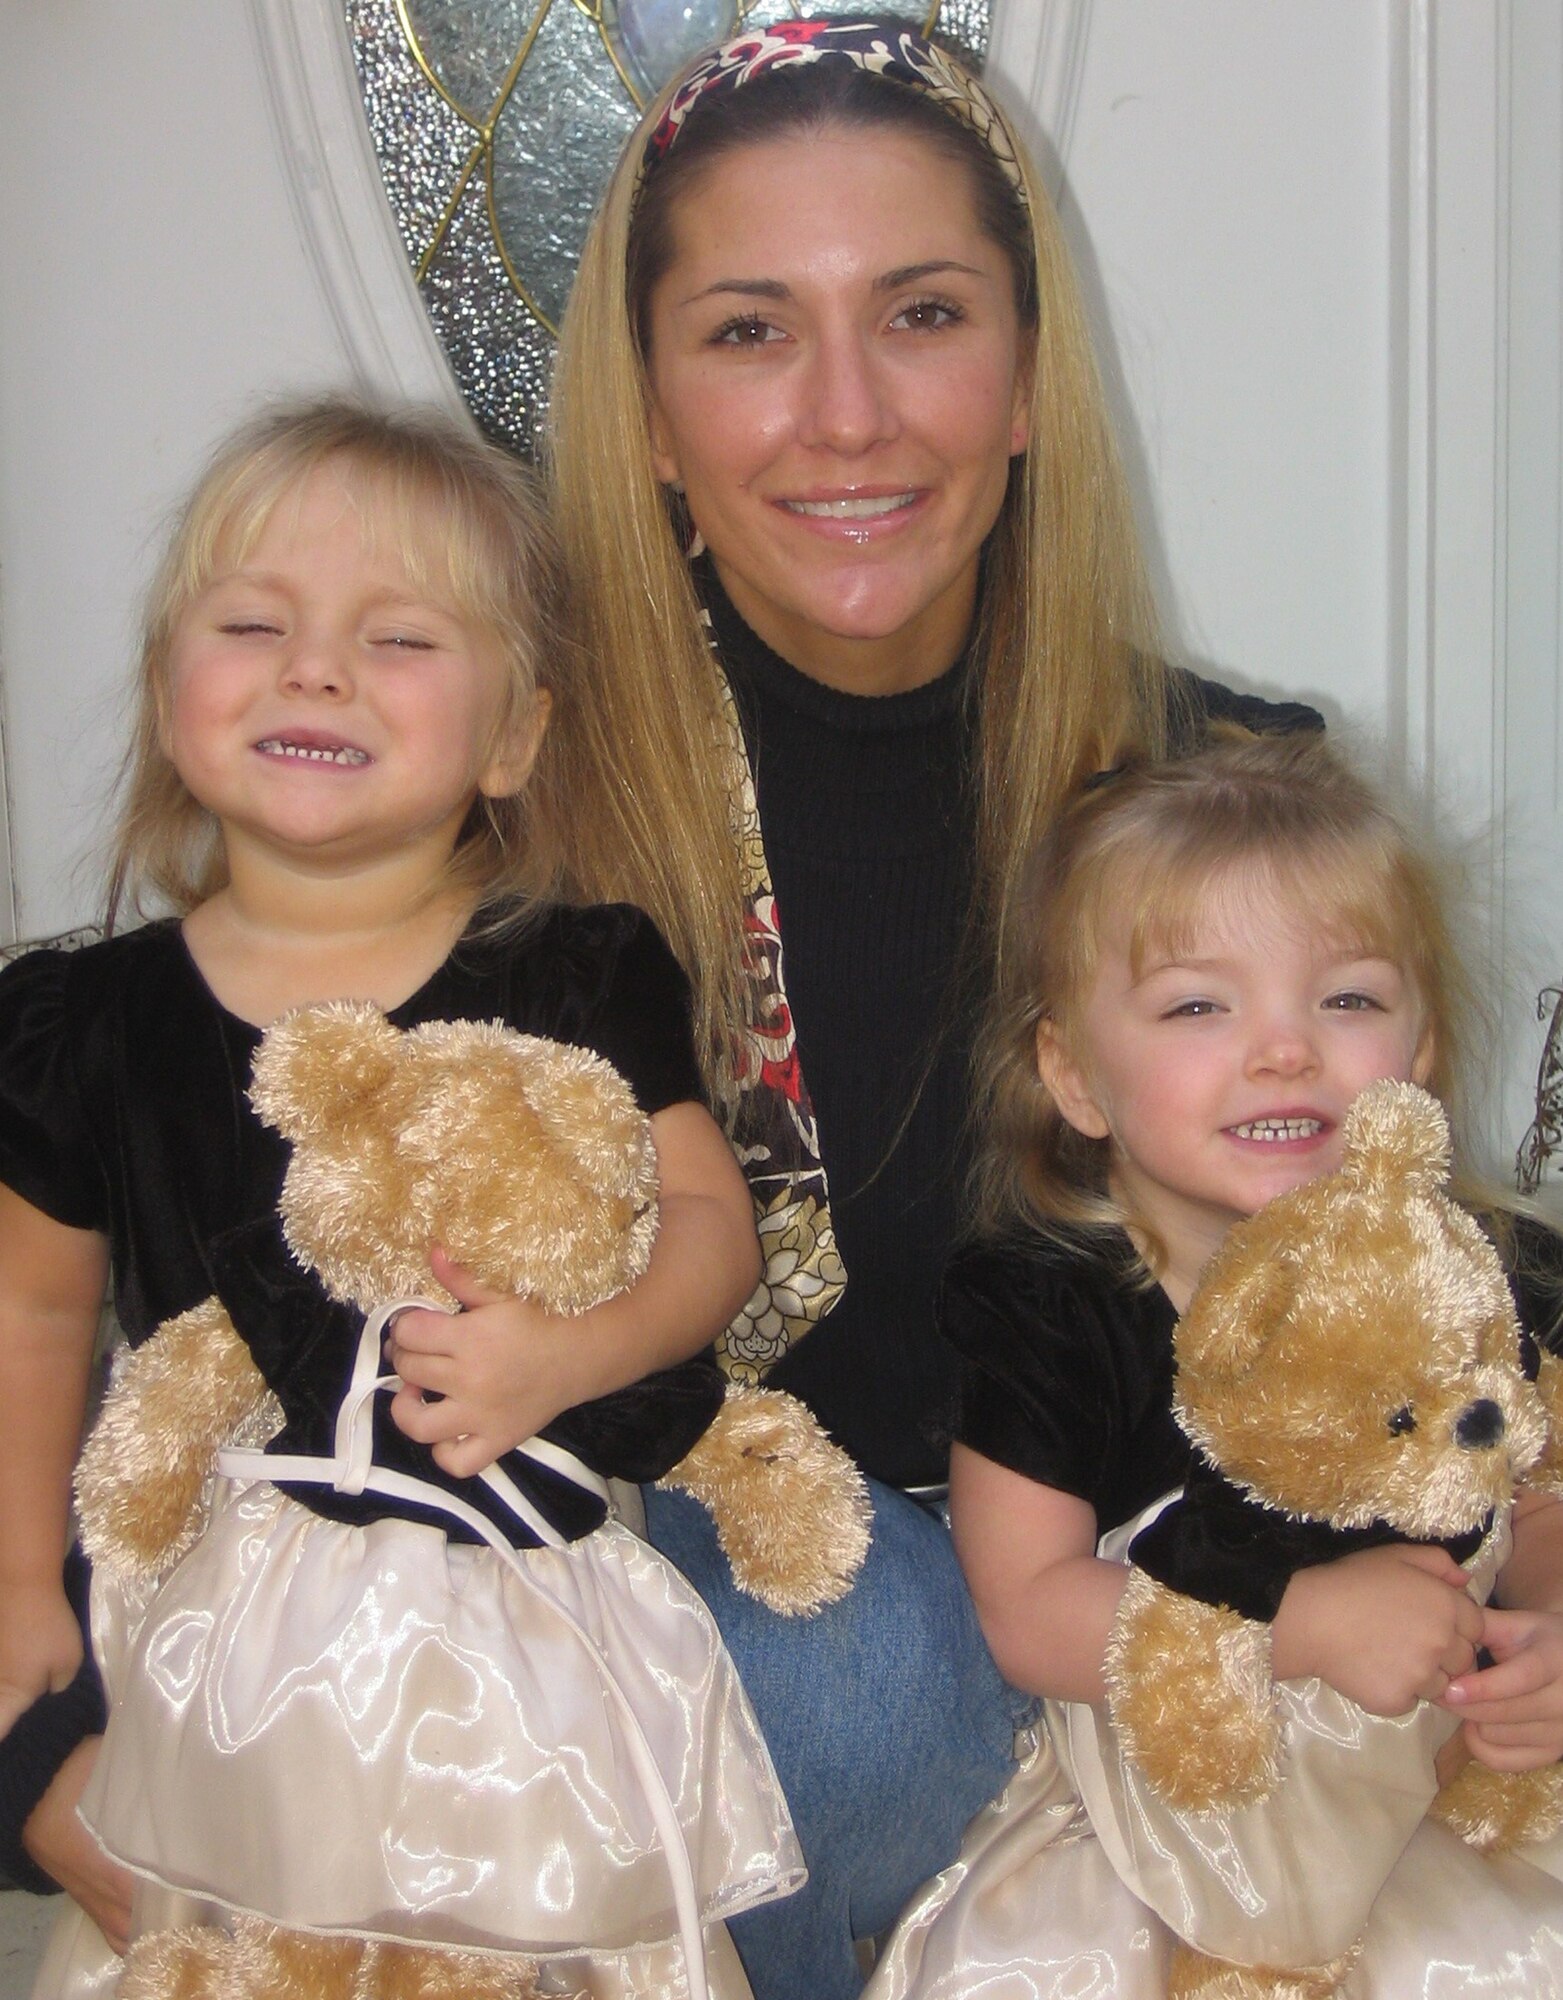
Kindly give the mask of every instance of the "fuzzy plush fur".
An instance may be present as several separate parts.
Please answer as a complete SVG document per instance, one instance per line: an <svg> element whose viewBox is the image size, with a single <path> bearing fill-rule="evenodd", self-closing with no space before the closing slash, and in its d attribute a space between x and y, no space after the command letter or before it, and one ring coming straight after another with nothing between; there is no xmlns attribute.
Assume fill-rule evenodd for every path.
<svg viewBox="0 0 1563 2000"><path fill-rule="evenodd" d="M1513 1300L1499 1259L1480 1227L1447 1196L1448 1125L1437 1102L1413 1086L1383 1082L1363 1092L1346 1119L1342 1168L1278 1198L1227 1236L1175 1331L1178 1419L1207 1461L1278 1523L1322 1524L1334 1531L1391 1530L1408 1540L1444 1539L1472 1531L1511 1500L1518 1477L1554 1486L1559 1450L1548 1414L1563 1403L1558 1364L1544 1359L1541 1385L1525 1380ZM1262 1800L1283 1777L1266 1625L1183 1592L1162 1566L1160 1582L1133 1567L1106 1654L1109 1708L1123 1749L1159 1795L1186 1811ZM1478 1846L1506 1845L1554 1831L1563 1819L1563 1789L1555 1773L1500 1775L1473 1765L1452 1788L1444 1816ZM1285 1973L1220 1965L1183 1950L1176 1991L1199 2000L1269 2000L1334 1993L1345 1965Z"/></svg>
<svg viewBox="0 0 1563 2000"><path fill-rule="evenodd" d="M132 1944L116 1987L117 2000L541 2000L531 1961L465 1951L431 1952L404 1945L314 1936L281 1930L252 1918L238 1916L231 1931L200 1925L148 1934Z"/></svg>
<svg viewBox="0 0 1563 2000"><path fill-rule="evenodd" d="M288 1246L334 1297L366 1312L396 1297L444 1296L427 1263L433 1242L494 1289L531 1297L558 1314L575 1315L629 1287L647 1268L657 1224L656 1156L649 1125L617 1071L590 1053L485 1023L432 1023L403 1034L372 1006L338 1003L294 1013L268 1031L255 1060L252 1103L293 1145L280 1205ZM77 1470L77 1498L84 1546L98 1568L132 1582L154 1580L190 1549L205 1522L216 1450L226 1442L263 1443L280 1425L279 1407L221 1305L214 1298L162 1326L124 1362ZM668 1478L711 1508L737 1584L785 1615L807 1614L846 1594L868 1548L870 1509L861 1474L801 1403L779 1392L731 1389L710 1428ZM119 1985L121 2000L507 2000L530 2000L536 1988L515 1962L483 1955L305 1937L241 1919L232 1931L201 1928L155 1934L137 1943Z"/></svg>
<svg viewBox="0 0 1563 2000"><path fill-rule="evenodd" d="M785 1393L730 1385L721 1417L659 1485L689 1492L713 1514L721 1547L740 1586L783 1615L806 1615L843 1595L867 1550L870 1521L869 1501L860 1480L844 1481L840 1475L840 1455L802 1404ZM797 1532L800 1521L809 1524L806 1537Z"/></svg>

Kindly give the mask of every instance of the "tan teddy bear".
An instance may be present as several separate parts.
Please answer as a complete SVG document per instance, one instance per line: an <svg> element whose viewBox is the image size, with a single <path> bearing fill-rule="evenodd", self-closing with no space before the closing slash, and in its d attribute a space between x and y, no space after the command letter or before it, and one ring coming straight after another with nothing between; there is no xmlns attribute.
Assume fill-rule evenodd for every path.
<svg viewBox="0 0 1563 2000"><path fill-rule="evenodd" d="M1185 1494L1130 1543L1131 1572L1106 1657L1109 1709L1121 1752L1155 1797L1196 1826L1206 1813L1208 1853L1220 1852L1234 1809L1268 1799L1293 1776L1281 1704L1270 1673L1270 1621L1296 1569L1390 1540L1437 1541L1489 1583L1517 1480L1559 1491L1560 1364L1543 1356L1537 1383L1527 1381L1512 1297L1496 1252L1476 1222L1444 1193L1450 1141L1442 1108L1414 1086L1383 1082L1364 1092L1346 1118L1342 1168L1277 1199L1227 1236L1175 1331L1177 1417L1198 1450ZM1439 1804L1448 1821L1480 1847L1548 1837L1563 1823L1563 1787L1555 1770L1505 1777L1472 1764ZM1322 1996L1335 1992L1355 1953L1350 1943L1328 1962L1286 1970L1237 1966L1180 1945L1168 1990L1177 1997ZM1289 1865L1309 1869L1306 1849Z"/></svg>
<svg viewBox="0 0 1563 2000"><path fill-rule="evenodd" d="M213 1252L219 1296L170 1321L124 1361L77 1471L82 1539L99 1576L142 1604L203 1536L219 1451L271 1441L288 1459L331 1454L336 1411L357 1347L379 1349L359 1328L374 1309L414 1298L453 1304L431 1275L428 1249L437 1243L485 1284L571 1316L629 1286L646 1269L656 1228L656 1161L648 1124L621 1078L598 1056L490 1024L431 1023L404 1035L371 1006L342 1003L299 1011L269 1031L256 1057L251 1102L292 1145L280 1203L284 1248L273 1224ZM595 1531L611 1508L606 1481L658 1478L691 1491L711 1509L738 1585L780 1612L803 1615L844 1594L867 1549L869 1511L861 1476L800 1403L776 1392L723 1386L711 1363L699 1360L564 1415L540 1441L500 1460L496 1485L449 1480L378 1412L371 1493L381 1459L472 1498L492 1520L495 1491L544 1524L539 1539L570 1543ZM278 1931L247 1917L221 1929L200 1925L143 1936L133 1948L118 1990L130 2000L245 2000L265 1992L318 2000L437 2000L457 1992L484 2000L524 2000L536 1990L527 1964L515 1958ZM320 1511L355 1520L352 1484L316 1496ZM589 1470L584 1486L558 1476L562 1451Z"/></svg>

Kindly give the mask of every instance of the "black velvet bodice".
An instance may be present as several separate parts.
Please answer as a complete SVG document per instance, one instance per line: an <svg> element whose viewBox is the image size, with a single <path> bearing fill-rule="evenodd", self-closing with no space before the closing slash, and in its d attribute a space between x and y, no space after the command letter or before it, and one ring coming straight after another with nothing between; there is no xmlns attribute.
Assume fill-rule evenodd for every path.
<svg viewBox="0 0 1563 2000"><path fill-rule="evenodd" d="M351 1369L361 1315L332 1301L286 1250L276 1210L289 1148L250 1108L247 1092L259 1030L222 1009L200 975L175 924L163 922L78 952L37 951L0 973L0 1179L55 1220L108 1235L118 1317L133 1346L165 1319L217 1294L282 1404L287 1422L273 1449L314 1454L329 1450L337 1405ZM617 1066L647 1114L700 1095L686 981L650 922L628 906L550 910L513 939L463 941L426 984L388 1017L400 1029L439 1019L485 1019L589 1048ZM640 1480L666 1471L705 1428L723 1393L713 1363L698 1359L560 1418L547 1434L604 1473ZM588 1531L602 1519L601 1503L510 1453L504 1467L569 1537ZM379 1461L446 1485L494 1512L473 1482L447 1482L425 1448L405 1440L381 1414ZM300 1487L297 1496L322 1513L359 1520L387 1511L383 1501Z"/></svg>

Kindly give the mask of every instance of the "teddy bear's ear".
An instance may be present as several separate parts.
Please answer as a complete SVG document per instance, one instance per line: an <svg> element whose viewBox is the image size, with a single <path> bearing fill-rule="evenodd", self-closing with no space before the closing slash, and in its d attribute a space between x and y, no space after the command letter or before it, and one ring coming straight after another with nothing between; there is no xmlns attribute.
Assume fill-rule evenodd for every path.
<svg viewBox="0 0 1563 2000"><path fill-rule="evenodd" d="M1282 1244L1234 1243L1235 1229L1207 1267L1176 1328L1175 1343L1180 1376L1205 1379L1238 1377L1257 1359L1298 1290L1298 1269ZM1242 1226L1252 1236L1253 1224Z"/></svg>
<svg viewBox="0 0 1563 2000"><path fill-rule="evenodd" d="M267 1030L254 1061L250 1100L260 1118L291 1140L318 1138L338 1125L353 1104L383 1088L397 1062L402 1036L371 1003L339 1001L299 1009L281 1018Z"/></svg>
<svg viewBox="0 0 1563 2000"><path fill-rule="evenodd" d="M1419 1086L1385 1079L1367 1086L1354 1101L1343 1122L1342 1175L1349 1184L1364 1190L1396 1188L1408 1194L1431 1195L1447 1181L1452 1153L1447 1115L1437 1100Z"/></svg>

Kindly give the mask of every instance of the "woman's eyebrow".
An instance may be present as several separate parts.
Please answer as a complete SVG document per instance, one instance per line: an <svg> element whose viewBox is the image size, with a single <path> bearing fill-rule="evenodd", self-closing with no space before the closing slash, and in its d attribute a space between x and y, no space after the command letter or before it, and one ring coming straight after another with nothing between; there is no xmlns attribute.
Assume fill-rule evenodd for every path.
<svg viewBox="0 0 1563 2000"><path fill-rule="evenodd" d="M940 259L921 262L893 269L874 280L874 290L882 292L898 290L907 285L919 283L936 276L954 273L978 278L988 275L977 268L953 259Z"/></svg>
<svg viewBox="0 0 1563 2000"><path fill-rule="evenodd" d="M957 259L931 259L891 269L872 280L872 289L877 293L891 292L942 275L957 274L980 278L988 274ZM784 303L794 297L791 288L781 280L753 277L724 277L679 302L685 307L714 296L735 295Z"/></svg>
<svg viewBox="0 0 1563 2000"><path fill-rule="evenodd" d="M789 287L779 280L770 279L733 277L720 279L679 302L684 307L711 297L731 294L780 302L790 299L792 295Z"/></svg>

